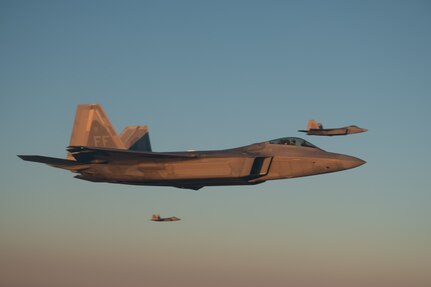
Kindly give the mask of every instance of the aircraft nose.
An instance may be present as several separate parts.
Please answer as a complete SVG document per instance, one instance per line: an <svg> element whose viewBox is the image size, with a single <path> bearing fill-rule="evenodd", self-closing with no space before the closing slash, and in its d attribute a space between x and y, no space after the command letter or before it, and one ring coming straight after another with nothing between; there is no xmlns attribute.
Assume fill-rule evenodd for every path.
<svg viewBox="0 0 431 287"><path fill-rule="evenodd" d="M343 155L341 159L342 159L342 164L345 169L349 169L357 167L362 165L366 163L367 162L363 160L352 156Z"/></svg>
<svg viewBox="0 0 431 287"><path fill-rule="evenodd" d="M327 173L340 171L350 169L357 167L366 163L364 160L348 155L327 153L327 155L319 160L313 160L313 170L316 174L323 173Z"/></svg>

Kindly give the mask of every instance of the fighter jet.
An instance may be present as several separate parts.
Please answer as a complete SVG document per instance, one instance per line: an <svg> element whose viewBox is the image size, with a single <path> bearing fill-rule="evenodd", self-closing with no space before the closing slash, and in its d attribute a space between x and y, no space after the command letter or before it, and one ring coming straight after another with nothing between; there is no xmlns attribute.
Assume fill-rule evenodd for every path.
<svg viewBox="0 0 431 287"><path fill-rule="evenodd" d="M330 136L345 135L349 134L360 133L368 131L368 130L354 125L346 126L347 127L336 128L324 129L322 123L317 123L314 119L310 119L307 125L307 129L305 130L298 130L299 132L303 132L307 133L307 135Z"/></svg>
<svg viewBox="0 0 431 287"><path fill-rule="evenodd" d="M121 136L117 135L103 109L100 105L83 104L78 105L68 151L67 159L56 158L36 155L18 155L22 160L44 163L54 167L77 173L76 178L93 182L102 182L122 184L150 186L168 186L180 188L197 190L206 186L253 185L262 183L268 180L286 179L335 172L353 168L361 165L366 162L355 157L325 151L303 139L295 137L285 137L225 150L168 152L152 152L147 126L126 127Z"/></svg>
<svg viewBox="0 0 431 287"><path fill-rule="evenodd" d="M151 221L162 222L168 222L177 221L181 220L181 219L174 216L175 217L171 217L163 218L158 214L153 214L151 220Z"/></svg>

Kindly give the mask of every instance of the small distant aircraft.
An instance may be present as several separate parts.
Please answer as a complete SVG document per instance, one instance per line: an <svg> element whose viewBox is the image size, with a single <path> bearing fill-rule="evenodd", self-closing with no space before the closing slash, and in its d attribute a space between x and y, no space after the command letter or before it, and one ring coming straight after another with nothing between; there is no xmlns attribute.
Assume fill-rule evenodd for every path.
<svg viewBox="0 0 431 287"><path fill-rule="evenodd" d="M96 104L80 104L77 109L68 151L67 159L35 155L18 155L22 160L41 163L76 173L76 178L93 182L104 182L122 184L152 186L170 186L179 188L197 190L207 186L254 185L270 180L287 179L336 172L361 166L366 162L353 156L327 152L303 139L295 137L285 137L224 150L167 152L156 152L152 150L147 126L127 126L119 136L112 125L102 107Z"/></svg>
<svg viewBox="0 0 431 287"><path fill-rule="evenodd" d="M151 220L152 221L161 222L165 222L178 221L182 219L175 217L171 217L163 218L158 214L153 214Z"/></svg>
<svg viewBox="0 0 431 287"><path fill-rule="evenodd" d="M360 133L368 131L367 129L361 128L355 125L345 126L347 127L336 128L324 129L322 123L317 123L314 119L310 119L307 125L307 129L305 130L297 130L300 132L304 132L308 135L327 136L347 135L348 134Z"/></svg>

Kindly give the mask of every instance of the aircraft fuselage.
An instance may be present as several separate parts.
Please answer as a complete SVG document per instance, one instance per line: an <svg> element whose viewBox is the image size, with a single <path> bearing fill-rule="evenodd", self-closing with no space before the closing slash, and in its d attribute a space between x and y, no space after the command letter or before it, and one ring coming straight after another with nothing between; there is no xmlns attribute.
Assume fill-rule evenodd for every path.
<svg viewBox="0 0 431 287"><path fill-rule="evenodd" d="M367 129L356 127L358 126L350 126L341 128L323 129L317 129L301 130L299 131L304 132L308 135L327 136L334 136L352 134L365 132L368 130Z"/></svg>
<svg viewBox="0 0 431 287"><path fill-rule="evenodd" d="M107 164L103 163L89 163L88 168L82 170L76 178L92 181L139 185L172 186L181 188L198 189L204 186L237 185L248 185L261 183L267 180L285 179L334 172L352 168L363 164L365 162L355 157L327 152L317 148L272 144L266 142L235 149L215 151L176 152L179 156L183 154L188 158L172 159L173 158L152 160L118 161Z"/></svg>

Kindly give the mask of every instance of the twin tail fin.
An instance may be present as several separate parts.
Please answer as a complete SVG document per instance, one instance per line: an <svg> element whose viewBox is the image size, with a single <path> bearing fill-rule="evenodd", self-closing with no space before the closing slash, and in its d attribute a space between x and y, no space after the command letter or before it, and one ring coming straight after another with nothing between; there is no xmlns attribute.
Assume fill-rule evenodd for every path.
<svg viewBox="0 0 431 287"><path fill-rule="evenodd" d="M80 146L99 147L120 149L142 151L151 151L151 145L147 126L129 126L124 129L120 136L116 132L114 128L101 105L97 104L79 104L76 111L74 123L69 145L70 146ZM67 158L73 160L73 156L68 152Z"/></svg>

